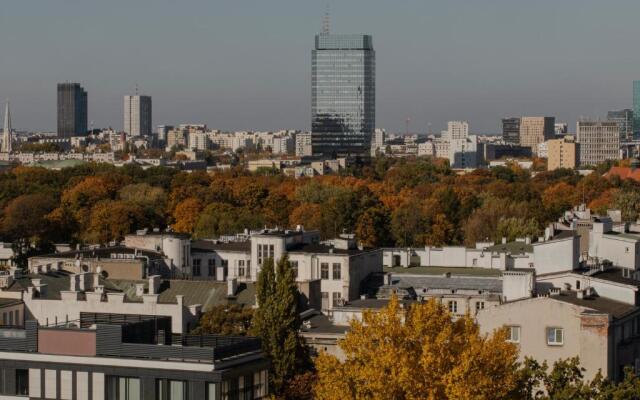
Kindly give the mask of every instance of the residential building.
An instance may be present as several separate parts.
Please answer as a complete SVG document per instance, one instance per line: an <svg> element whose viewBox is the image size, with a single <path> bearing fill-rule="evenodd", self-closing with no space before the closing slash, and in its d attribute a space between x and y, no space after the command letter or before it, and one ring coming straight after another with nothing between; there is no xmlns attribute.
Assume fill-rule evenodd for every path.
<svg viewBox="0 0 640 400"><path fill-rule="evenodd" d="M150 136L152 132L152 100L150 96L136 95L124 96L124 132L130 136Z"/></svg>
<svg viewBox="0 0 640 400"><path fill-rule="evenodd" d="M469 135L469 124L465 121L449 121L447 125L446 138L451 141L451 140L466 139Z"/></svg>
<svg viewBox="0 0 640 400"><path fill-rule="evenodd" d="M3 131L2 142L0 150L4 153L10 153L12 150L12 139L13 141L12 132L11 118L9 102L7 99L4 117L4 122Z"/></svg>
<svg viewBox="0 0 640 400"><path fill-rule="evenodd" d="M385 153L385 146L386 132L384 129L376 128L372 139L371 152L371 157L375 156L380 153Z"/></svg>
<svg viewBox="0 0 640 400"><path fill-rule="evenodd" d="M166 145L168 132L174 129L174 127L173 126L165 125L158 125L157 130L157 145L161 147L164 145Z"/></svg>
<svg viewBox="0 0 640 400"><path fill-rule="evenodd" d="M188 138L189 132L185 129L179 128L175 128L168 131L166 137L166 148L170 150L175 147L186 147L188 143Z"/></svg>
<svg viewBox="0 0 640 400"><path fill-rule="evenodd" d="M629 109L625 109L621 110L615 110L607 112L607 120L618 123L619 128L620 138L620 142L628 142L633 141L633 125L634 115L633 110Z"/></svg>
<svg viewBox="0 0 640 400"><path fill-rule="evenodd" d="M310 132L302 132L297 134L296 133L295 142L295 155L298 157L304 157L312 155L312 141Z"/></svg>
<svg viewBox="0 0 640 400"><path fill-rule="evenodd" d="M187 147L192 150L203 151L210 149L210 142L209 135L205 132L198 131L188 132L188 143Z"/></svg>
<svg viewBox="0 0 640 400"><path fill-rule="evenodd" d="M554 131L555 117L520 117L520 135L519 137L521 146L530 147L535 155L538 149L538 144L554 138Z"/></svg>
<svg viewBox="0 0 640 400"><path fill-rule="evenodd" d="M449 161L451 168L460 169L477 168L481 160L478 153L478 139L476 135L457 138L461 135L464 135L464 131L453 130L448 133L456 138L449 140Z"/></svg>
<svg viewBox="0 0 640 400"><path fill-rule="evenodd" d="M555 135L558 136L562 136L562 137L568 134L568 124L566 123L555 123L554 126Z"/></svg>
<svg viewBox="0 0 640 400"><path fill-rule="evenodd" d="M521 122L519 117L513 118L502 118L502 137L504 142L508 144L519 145L520 143L520 124Z"/></svg>
<svg viewBox="0 0 640 400"><path fill-rule="evenodd" d="M371 35L338 35L325 32L315 36L315 48L312 52L312 154L329 158L348 156L356 156L369 157L371 150L371 142L375 127L375 54Z"/></svg>
<svg viewBox="0 0 640 400"><path fill-rule="evenodd" d="M76 320L39 325L37 321L26 321L23 326L0 328L4 340L0 344L0 366L3 378L2 397L8 399L91 399L95 400L116 399L130 400L155 399L190 400L244 398L263 399L268 397L268 374L269 362L262 352L260 339L248 337L231 337L207 335L202 337L185 334L172 334L170 318L140 315L126 316L108 313L86 313Z"/></svg>
<svg viewBox="0 0 640 400"><path fill-rule="evenodd" d="M546 141L538 144L537 157L540 158L547 159L548 157L548 141Z"/></svg>
<svg viewBox="0 0 640 400"><path fill-rule="evenodd" d="M547 154L548 152L547 170L550 171L561 168L574 169L578 164L579 156L578 145L575 141L575 136L568 135L561 139L556 139L547 141Z"/></svg>
<svg viewBox="0 0 640 400"><path fill-rule="evenodd" d="M86 136L88 129L87 93L79 83L59 83L57 89L57 133L59 137Z"/></svg>
<svg viewBox="0 0 640 400"><path fill-rule="evenodd" d="M580 165L595 165L610 160L615 160L620 159L620 135L618 123L608 121L604 122L600 121L579 121L577 124L577 138L580 148L579 155Z"/></svg>

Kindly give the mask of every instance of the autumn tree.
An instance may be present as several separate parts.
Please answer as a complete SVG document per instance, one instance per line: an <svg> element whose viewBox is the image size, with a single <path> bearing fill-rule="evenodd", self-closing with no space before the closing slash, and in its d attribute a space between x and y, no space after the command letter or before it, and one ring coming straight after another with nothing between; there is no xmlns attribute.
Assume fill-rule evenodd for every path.
<svg viewBox="0 0 640 400"><path fill-rule="evenodd" d="M140 228L144 225L144 213L140 206L121 201L107 200L97 204L92 208L88 226L82 237L89 243L105 243L114 240L122 240L126 234L132 233L135 229Z"/></svg>
<svg viewBox="0 0 640 400"><path fill-rule="evenodd" d="M20 241L26 245L32 244L37 245L51 236L53 227L45 217L55 208L56 204L54 199L44 194L28 194L17 197L8 203L3 212L1 231L6 238L11 241Z"/></svg>
<svg viewBox="0 0 640 400"><path fill-rule="evenodd" d="M393 298L387 307L379 312L365 311L362 321L352 320L350 330L339 344L345 355L345 362L323 352L315 360L319 378L314 390L318 399L490 399L502 399L512 395L518 386L517 363L518 351L515 345L506 342L506 330L500 330L489 336L481 335L478 326L469 316L460 318L454 321L446 308L435 300L414 305L404 312L397 298Z"/></svg>
<svg viewBox="0 0 640 400"><path fill-rule="evenodd" d="M614 198L614 207L621 211L623 221L628 222L633 222L637 221L640 215L640 191L630 190L622 190L617 192Z"/></svg>
<svg viewBox="0 0 640 400"><path fill-rule="evenodd" d="M288 258L284 256L279 261L275 267L272 259L267 259L263 264L256 284L258 308L255 313L252 324L252 333L262 339L263 350L271 358L270 388L275 395L283 395L288 380L292 378L298 371L304 370L307 366L307 352L302 340L298 335L301 324L298 312L298 291Z"/></svg>
<svg viewBox="0 0 640 400"><path fill-rule="evenodd" d="M388 211L384 208L379 206L377 207L371 207L361 214L356 223L355 232L357 238L364 246L370 248L388 245L390 240L390 233L388 228L390 223L390 217Z"/></svg>
<svg viewBox="0 0 640 400"><path fill-rule="evenodd" d="M198 221L199 215L203 207L201 201L194 197L190 197L178 203L173 213L173 217L175 221L173 228L176 232L192 233Z"/></svg>

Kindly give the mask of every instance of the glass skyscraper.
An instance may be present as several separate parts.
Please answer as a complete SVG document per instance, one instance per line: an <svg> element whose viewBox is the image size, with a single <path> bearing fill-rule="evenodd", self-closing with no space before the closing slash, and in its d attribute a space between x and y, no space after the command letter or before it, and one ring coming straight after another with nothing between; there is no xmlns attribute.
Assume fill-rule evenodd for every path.
<svg viewBox="0 0 640 400"><path fill-rule="evenodd" d="M372 37L368 35L338 35L323 33L315 36L315 48L312 52L312 151L314 155L326 157L357 156L369 156L372 137L375 127L375 53L373 49Z"/></svg>
<svg viewBox="0 0 640 400"><path fill-rule="evenodd" d="M640 81L637 80L633 82L633 127L634 139L640 138Z"/></svg>
<svg viewBox="0 0 640 400"><path fill-rule="evenodd" d="M607 113L607 120L612 121L618 123L620 130L620 142L627 142L633 140L633 119L634 114L632 110L628 109L621 110L612 110Z"/></svg>
<svg viewBox="0 0 640 400"><path fill-rule="evenodd" d="M62 137L83 136L87 134L88 127L87 98L87 93L79 83L60 83L57 88L57 128L58 137Z"/></svg>

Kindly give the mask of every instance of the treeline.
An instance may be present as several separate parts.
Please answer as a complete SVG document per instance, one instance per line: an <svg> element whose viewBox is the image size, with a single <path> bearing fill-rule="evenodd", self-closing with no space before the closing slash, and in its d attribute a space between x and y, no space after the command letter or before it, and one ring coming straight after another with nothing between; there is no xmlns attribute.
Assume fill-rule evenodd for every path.
<svg viewBox="0 0 640 400"><path fill-rule="evenodd" d="M634 220L640 207L640 185L632 181L608 180L596 172L583 178L571 170L538 173L535 177L516 166L494 168L457 176L443 163L426 159L397 159L377 158L370 165L351 169L343 175L296 179L275 175L251 174L239 169L213 173L198 172L186 173L160 167L143 170L137 166L114 167L106 164L89 164L55 171L37 167L17 167L0 174L0 234L3 240L22 243L36 249L44 249L52 243L67 242L101 243L122 238L126 234L140 228L167 228L201 237L212 237L265 226L293 227L302 224L308 229L319 229L326 239L345 231L354 232L366 246L413 246L475 243L480 240L539 235L547 223L557 219L564 210L582 202L599 211L615 206L621 208L625 219Z"/></svg>

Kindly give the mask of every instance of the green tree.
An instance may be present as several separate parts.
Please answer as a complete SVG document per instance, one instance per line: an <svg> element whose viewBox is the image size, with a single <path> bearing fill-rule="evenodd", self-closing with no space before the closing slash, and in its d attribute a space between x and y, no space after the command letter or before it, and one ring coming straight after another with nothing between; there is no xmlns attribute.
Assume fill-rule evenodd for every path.
<svg viewBox="0 0 640 400"><path fill-rule="evenodd" d="M628 222L634 222L638 219L640 212L640 192L633 190L620 190L615 196L614 203L614 207L621 210L622 216L623 221Z"/></svg>
<svg viewBox="0 0 640 400"><path fill-rule="evenodd" d="M272 259L268 259L263 263L257 284L257 295L258 307L253 318L252 333L262 339L263 349L271 360L270 388L275 395L283 395L287 383L299 370L304 369L308 365L307 352L302 340L297 334L301 325L298 312L298 292L291 267L288 259L285 255L279 261L275 267Z"/></svg>

